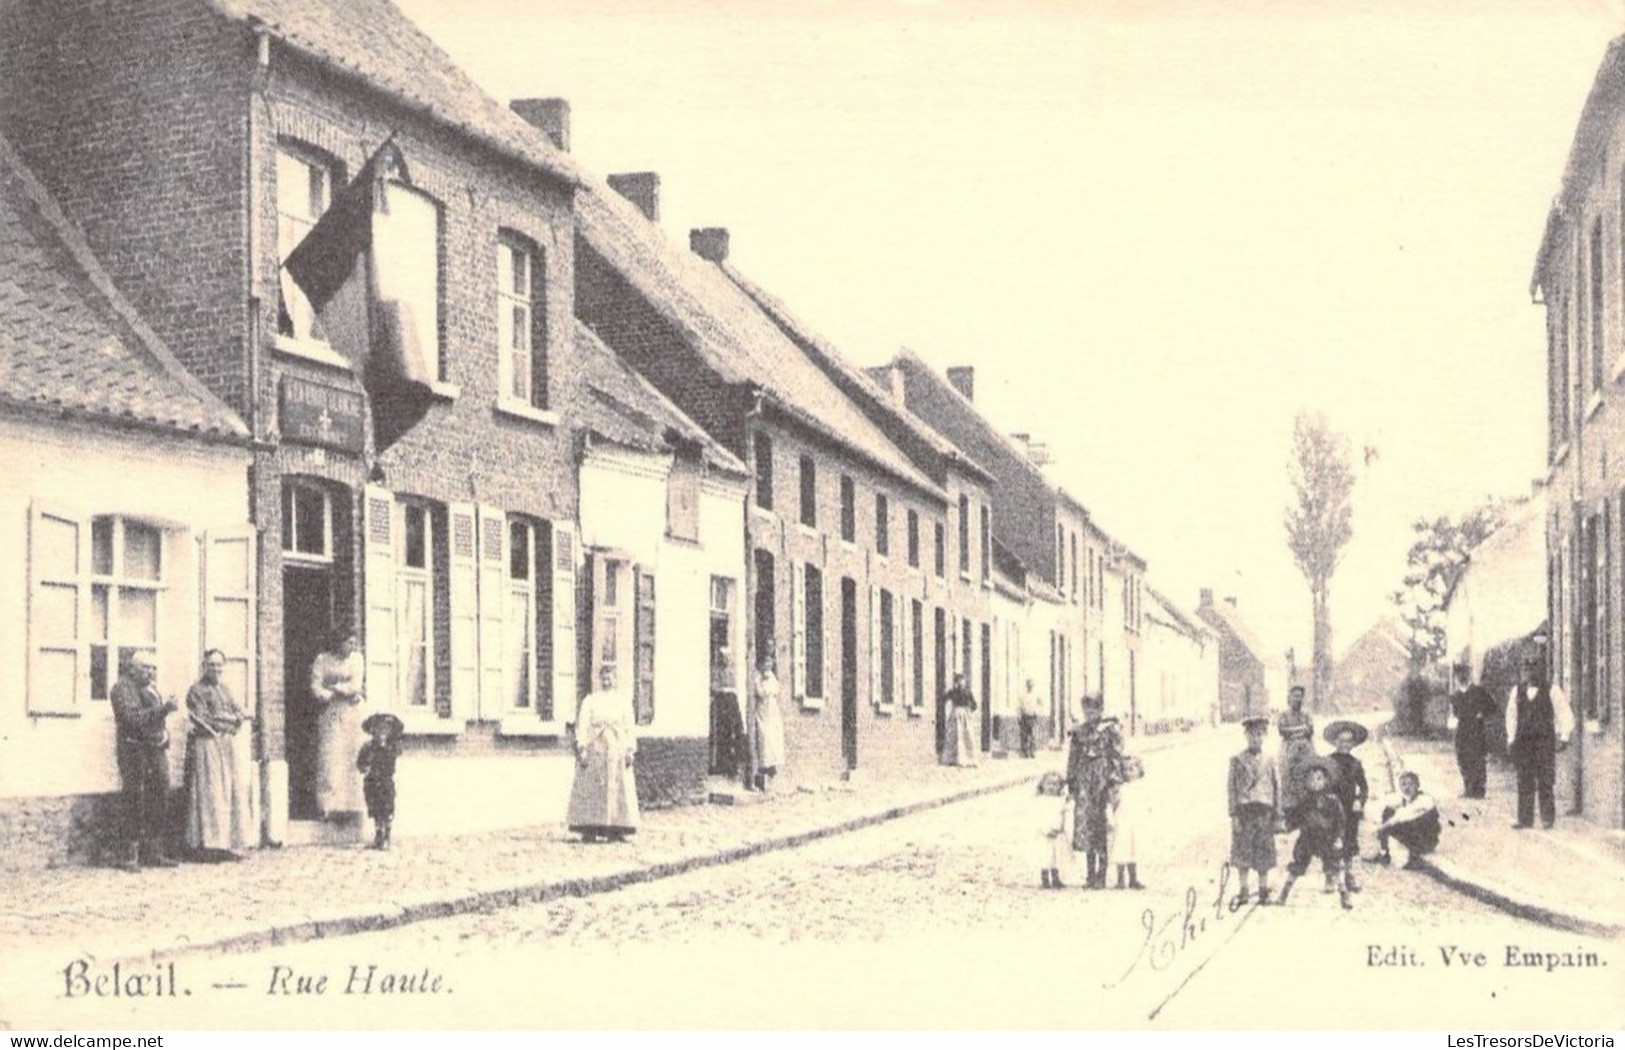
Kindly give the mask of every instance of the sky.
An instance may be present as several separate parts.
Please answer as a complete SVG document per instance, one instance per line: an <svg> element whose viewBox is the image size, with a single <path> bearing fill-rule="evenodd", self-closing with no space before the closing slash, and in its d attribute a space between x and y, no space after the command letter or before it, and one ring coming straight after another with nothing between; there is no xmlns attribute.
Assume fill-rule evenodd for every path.
<svg viewBox="0 0 1625 1050"><path fill-rule="evenodd" d="M1534 255L1582 105L1608 40L1625 29L1621 0L1421 0L1413 3L1273 0L1062 3L920 0L676 3L665 0L395 0L496 98L563 96L572 104L572 152L593 172L658 171L663 229L679 245L693 226L729 227L732 262L860 364L881 363L905 345L938 368L975 366L977 404L996 425L1048 441L1057 478L1113 536L1147 559L1152 585L1189 609L1204 586L1237 598L1245 618L1276 654L1310 652L1310 595L1284 544L1290 438L1296 413L1319 412L1351 441L1358 469L1353 537L1331 586L1335 650L1391 611L1416 517L1461 512L1488 495L1526 495L1545 464L1544 315L1528 294Z"/></svg>

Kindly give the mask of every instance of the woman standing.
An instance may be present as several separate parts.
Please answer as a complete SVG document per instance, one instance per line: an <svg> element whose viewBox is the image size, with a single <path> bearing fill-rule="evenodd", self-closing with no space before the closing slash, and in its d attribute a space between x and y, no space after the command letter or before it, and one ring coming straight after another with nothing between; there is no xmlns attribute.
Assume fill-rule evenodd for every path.
<svg viewBox="0 0 1625 1050"><path fill-rule="evenodd" d="M1096 696L1083 698L1082 721L1071 732L1067 768L1067 786L1075 801L1073 848L1086 856L1086 889L1105 888L1108 859L1109 812L1115 804L1118 784L1123 780L1123 752L1121 734L1115 719L1103 719L1103 698Z"/></svg>
<svg viewBox="0 0 1625 1050"><path fill-rule="evenodd" d="M759 790L768 791L774 777L785 762L785 732L782 712L779 701L780 687L775 672L775 658L770 651L762 656L756 686L756 701L755 722L758 742L755 785Z"/></svg>
<svg viewBox="0 0 1625 1050"><path fill-rule="evenodd" d="M568 829L581 834L583 842L597 842L601 837L618 842L636 831L640 821L634 769L636 747L631 702L616 689L615 669L606 665L600 669L600 689L582 699L573 730L577 763L567 814Z"/></svg>
<svg viewBox="0 0 1625 1050"><path fill-rule="evenodd" d="M241 859L237 851L248 847L253 827L251 805L243 781L239 780L235 742L237 730L248 720L220 678L226 662L223 651L211 648L205 655L200 681L190 687L185 701L189 722L186 773L188 796L185 841L190 853L199 860L236 861Z"/></svg>
<svg viewBox="0 0 1625 1050"><path fill-rule="evenodd" d="M326 817L360 813L362 806L360 780L354 765L360 744L359 713L364 691L365 662L355 632L343 628L335 634L332 650L318 655L312 666L310 685L311 694L320 706L317 725L317 803L321 816Z"/></svg>
<svg viewBox="0 0 1625 1050"><path fill-rule="evenodd" d="M961 673L955 673L952 687L945 695L943 701L947 708L947 720L944 750L941 760L944 765L971 767L976 765L977 748L973 726L973 713L977 708L977 702L965 682L965 676Z"/></svg>
<svg viewBox="0 0 1625 1050"><path fill-rule="evenodd" d="M1314 739L1314 727L1312 717L1303 710L1305 691L1302 685L1293 685L1289 692L1289 709L1278 717L1277 729L1282 741L1279 753L1279 779L1282 794L1281 807L1283 812L1292 811L1307 793L1302 776L1303 767L1317 755Z"/></svg>

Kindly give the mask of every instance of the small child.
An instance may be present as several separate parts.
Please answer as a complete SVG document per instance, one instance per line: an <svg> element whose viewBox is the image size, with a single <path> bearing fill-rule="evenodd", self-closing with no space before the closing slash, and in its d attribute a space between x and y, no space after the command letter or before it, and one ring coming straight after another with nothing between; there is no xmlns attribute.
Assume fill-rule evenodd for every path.
<svg viewBox="0 0 1625 1050"><path fill-rule="evenodd" d="M1337 775L1332 789L1344 807L1342 884L1350 893L1361 891L1354 868L1358 853L1359 826L1369 795L1369 786L1362 763L1351 751L1365 742L1369 734L1365 727L1356 722L1341 720L1330 723L1322 735L1337 749L1330 757L1337 767ZM1334 890L1334 880L1328 875L1326 893Z"/></svg>
<svg viewBox="0 0 1625 1050"><path fill-rule="evenodd" d="M1118 787L1117 802L1111 816L1111 854L1116 864L1116 889L1144 890L1145 886L1139 881L1137 873L1137 840L1141 819L1139 792L1126 790L1130 784L1144 777L1145 771L1140 759L1132 755L1124 757L1122 764L1122 782Z"/></svg>
<svg viewBox="0 0 1625 1050"><path fill-rule="evenodd" d="M396 764L399 754L399 741L405 725L392 713L381 712L368 716L361 728L372 737L358 752L357 768L363 775L363 791L368 815L376 824L375 839L371 849L389 850L396 795L394 779Z"/></svg>
<svg viewBox="0 0 1625 1050"><path fill-rule="evenodd" d="M1280 903L1284 905L1296 880L1306 872L1312 858L1320 859L1328 879L1333 879L1343 868L1345 814L1343 805L1330 789L1336 766L1329 758L1318 756L1304 762L1300 768L1306 793L1287 815L1288 828L1298 830L1286 881L1281 889ZM1346 884L1338 887L1342 908L1353 908Z"/></svg>
<svg viewBox="0 0 1625 1050"><path fill-rule="evenodd" d="M1280 794L1276 764L1263 757L1262 745L1270 721L1266 717L1256 716L1243 719L1247 748L1231 758L1228 777L1229 814L1232 822L1230 865L1239 872L1239 892L1231 903L1233 908L1240 908L1248 902L1250 873L1256 869L1259 877L1258 903L1265 906L1270 901L1269 872L1278 862L1273 835L1279 811Z"/></svg>
<svg viewBox="0 0 1625 1050"><path fill-rule="evenodd" d="M1041 777L1037 785L1036 824L1044 843L1041 855L1041 887L1048 889L1064 889L1060 870L1066 865L1071 842L1070 817L1071 800L1067 792L1064 776L1057 772L1048 772Z"/></svg>

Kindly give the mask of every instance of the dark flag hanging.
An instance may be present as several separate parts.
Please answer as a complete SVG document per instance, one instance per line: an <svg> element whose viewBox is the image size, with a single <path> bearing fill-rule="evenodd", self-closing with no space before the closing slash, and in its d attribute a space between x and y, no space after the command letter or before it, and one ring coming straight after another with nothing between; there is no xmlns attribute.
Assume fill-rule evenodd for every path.
<svg viewBox="0 0 1625 1050"><path fill-rule="evenodd" d="M423 418L433 398L432 385L437 378L435 325L422 323L436 317L437 213L421 214L425 199L386 178L404 168L398 150L387 140L333 201L317 223L289 255L283 265L309 301L333 347L351 361L368 394L373 422L375 452L382 453ZM430 278L422 279L426 264Z"/></svg>

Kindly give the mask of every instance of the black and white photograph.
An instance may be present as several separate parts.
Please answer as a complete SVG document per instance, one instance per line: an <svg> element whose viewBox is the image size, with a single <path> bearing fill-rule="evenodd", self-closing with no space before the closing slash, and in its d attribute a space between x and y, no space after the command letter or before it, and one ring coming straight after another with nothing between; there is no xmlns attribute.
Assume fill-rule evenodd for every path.
<svg viewBox="0 0 1625 1050"><path fill-rule="evenodd" d="M49 1032L275 1030L1191 1030L1596 1033L1625 1023L1625 0L1239 0L0 0L0 1029Z"/></svg>

